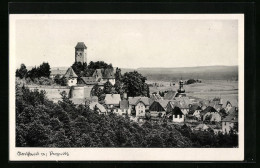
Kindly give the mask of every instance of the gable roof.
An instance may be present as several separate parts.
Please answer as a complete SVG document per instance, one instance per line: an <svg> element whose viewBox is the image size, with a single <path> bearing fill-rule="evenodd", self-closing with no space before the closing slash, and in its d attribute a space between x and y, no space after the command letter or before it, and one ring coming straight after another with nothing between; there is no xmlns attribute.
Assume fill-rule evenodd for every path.
<svg viewBox="0 0 260 168"><path fill-rule="evenodd" d="M192 113L196 111L197 110L202 110L201 107L197 104L192 104L189 109L190 112Z"/></svg>
<svg viewBox="0 0 260 168"><path fill-rule="evenodd" d="M173 100L175 97L177 93L176 91L171 91L173 90L169 91L165 94L163 98L165 99L163 100Z"/></svg>
<svg viewBox="0 0 260 168"><path fill-rule="evenodd" d="M152 94L151 93L150 98L152 101L162 100L162 97L158 94Z"/></svg>
<svg viewBox="0 0 260 168"><path fill-rule="evenodd" d="M182 102L183 102L187 105L191 104L191 100L187 97L176 97L175 100Z"/></svg>
<svg viewBox="0 0 260 168"><path fill-rule="evenodd" d="M96 109L95 108L95 107L99 109L97 110L101 110L99 111L104 113L105 111L106 113L106 110L104 106L97 102L92 102L89 104L89 108L92 110Z"/></svg>
<svg viewBox="0 0 260 168"><path fill-rule="evenodd" d="M218 112L216 113L207 112L203 117L203 120L207 120L205 119L212 121L217 121L217 122L221 121L221 116Z"/></svg>
<svg viewBox="0 0 260 168"><path fill-rule="evenodd" d="M147 106L151 105L150 104L150 101L148 97L129 97L128 100L129 100L129 104L132 105L137 105L135 104L139 101L141 101Z"/></svg>
<svg viewBox="0 0 260 168"><path fill-rule="evenodd" d="M165 109L166 109L167 105L169 101L170 100L159 100L156 102L160 103L161 106Z"/></svg>
<svg viewBox="0 0 260 168"><path fill-rule="evenodd" d="M64 77L69 78L77 78L78 77L74 71L72 67L68 68L68 69L65 74Z"/></svg>
<svg viewBox="0 0 260 168"><path fill-rule="evenodd" d="M90 85L94 84L97 84L98 83L94 77L80 77L80 80L84 81L82 82L86 84L92 84Z"/></svg>
<svg viewBox="0 0 260 168"><path fill-rule="evenodd" d="M196 126L195 129L196 130L208 130L206 129L211 128L209 127L205 124L200 124Z"/></svg>
<svg viewBox="0 0 260 168"><path fill-rule="evenodd" d="M229 115L225 117L222 121L223 122L238 122L238 116L234 115Z"/></svg>
<svg viewBox="0 0 260 168"><path fill-rule="evenodd" d="M103 78L106 79L114 79L115 78L114 71L113 69L105 69L103 73Z"/></svg>
<svg viewBox="0 0 260 168"><path fill-rule="evenodd" d="M58 75L64 75L65 74L67 70L61 70L53 69L55 70L51 70L51 75L55 75L53 76Z"/></svg>
<svg viewBox="0 0 260 168"><path fill-rule="evenodd" d="M205 107L207 108L203 110L199 113L202 115L204 115L209 112L217 112L216 109L211 106L207 106L209 107Z"/></svg>
<svg viewBox="0 0 260 168"><path fill-rule="evenodd" d="M76 46L74 47L77 49L87 49L86 44L85 46L84 42L78 42Z"/></svg>
<svg viewBox="0 0 260 168"><path fill-rule="evenodd" d="M180 108L176 106L175 106L171 113L174 115L183 115L183 114Z"/></svg>
<svg viewBox="0 0 260 168"><path fill-rule="evenodd" d="M105 104L110 104L119 105L119 104L121 100L120 94L106 94L105 99Z"/></svg>
<svg viewBox="0 0 260 168"><path fill-rule="evenodd" d="M233 106L238 107L238 99L234 98L233 99L231 98L223 98L223 105L225 106L229 103Z"/></svg>
<svg viewBox="0 0 260 168"><path fill-rule="evenodd" d="M237 107L232 106L230 110L229 108L229 112L228 110L227 113L232 114L237 114Z"/></svg>
<svg viewBox="0 0 260 168"><path fill-rule="evenodd" d="M158 101L154 101L151 105L149 109L151 111L165 111L165 109Z"/></svg>

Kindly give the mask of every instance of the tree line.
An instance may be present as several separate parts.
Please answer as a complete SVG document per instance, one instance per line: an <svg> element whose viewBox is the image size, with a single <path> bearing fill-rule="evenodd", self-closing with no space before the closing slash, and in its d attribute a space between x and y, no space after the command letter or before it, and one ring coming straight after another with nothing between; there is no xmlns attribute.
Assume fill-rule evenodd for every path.
<svg viewBox="0 0 260 168"><path fill-rule="evenodd" d="M49 78L51 72L50 69L50 65L47 63L43 62L41 65L36 67L36 66L31 69L32 70L27 70L26 66L24 65L26 64L21 64L20 68L16 70L16 77L19 77L20 79L25 78L31 78L33 81L33 79L42 77Z"/></svg>

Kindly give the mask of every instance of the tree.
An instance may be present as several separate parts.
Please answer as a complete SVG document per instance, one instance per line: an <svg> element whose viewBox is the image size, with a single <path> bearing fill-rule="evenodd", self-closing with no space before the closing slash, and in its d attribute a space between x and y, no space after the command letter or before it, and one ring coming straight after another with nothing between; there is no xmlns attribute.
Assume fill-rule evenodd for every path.
<svg viewBox="0 0 260 168"><path fill-rule="evenodd" d="M26 77L27 73L27 70L25 64L21 64L20 69L17 69L16 72L16 77L18 77L22 79L22 78Z"/></svg>
<svg viewBox="0 0 260 168"><path fill-rule="evenodd" d="M116 92L120 94L123 94L123 88L121 83L118 79L115 83L114 87Z"/></svg>
<svg viewBox="0 0 260 168"><path fill-rule="evenodd" d="M50 65L47 63L43 62L37 69L38 73L38 77L45 77L49 78L51 72L50 69Z"/></svg>
<svg viewBox="0 0 260 168"><path fill-rule="evenodd" d="M123 77L123 81L125 93L126 91L128 95L129 96L133 97L138 96L149 96L149 86L145 83L146 79L146 77L144 77L139 73L136 71L132 72L126 72Z"/></svg>
<svg viewBox="0 0 260 168"><path fill-rule="evenodd" d="M112 88L113 87L111 83L108 81L104 84L104 93L107 94L111 94Z"/></svg>
<svg viewBox="0 0 260 168"><path fill-rule="evenodd" d="M98 86L98 84L97 84L95 85L94 85L91 91L91 95L93 96L97 96L98 98L104 93L102 89Z"/></svg>
<svg viewBox="0 0 260 168"><path fill-rule="evenodd" d="M54 81L55 83L62 86L66 86L68 81L67 82L67 78L63 77L61 79L59 74L55 76Z"/></svg>
<svg viewBox="0 0 260 168"><path fill-rule="evenodd" d="M93 70L100 69L113 69L113 68L112 64L108 64L103 61L98 61L96 62L90 61L89 66L88 64L88 69L95 69Z"/></svg>
<svg viewBox="0 0 260 168"><path fill-rule="evenodd" d="M116 82L121 82L122 78L121 69L117 68L116 67L115 78Z"/></svg>
<svg viewBox="0 0 260 168"><path fill-rule="evenodd" d="M37 69L36 66L34 67L30 70L28 72L27 77L28 77L33 80L34 80L34 79L39 77L39 74Z"/></svg>
<svg viewBox="0 0 260 168"><path fill-rule="evenodd" d="M196 80L192 79L189 79L186 83L187 85L191 84L196 83Z"/></svg>
<svg viewBox="0 0 260 168"><path fill-rule="evenodd" d="M74 65L73 63L72 68L77 75L79 76L83 76L84 73L88 71L88 68L86 63L83 63L83 64L80 62L74 62ZM89 75L84 75L87 76Z"/></svg>
<svg viewBox="0 0 260 168"><path fill-rule="evenodd" d="M28 77L32 79L33 81L37 78L44 77L49 78L51 72L50 69L50 65L47 63L43 62L39 67L36 67L36 66L31 69L32 70L28 71L27 76Z"/></svg>
<svg viewBox="0 0 260 168"><path fill-rule="evenodd" d="M145 117L148 121L149 120L151 119L151 115L149 111L147 112L145 112Z"/></svg>

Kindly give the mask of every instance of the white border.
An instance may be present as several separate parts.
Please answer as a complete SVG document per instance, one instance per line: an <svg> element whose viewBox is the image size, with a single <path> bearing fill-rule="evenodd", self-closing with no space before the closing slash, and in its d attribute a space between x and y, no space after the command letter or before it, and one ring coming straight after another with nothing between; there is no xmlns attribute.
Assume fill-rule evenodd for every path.
<svg viewBox="0 0 260 168"><path fill-rule="evenodd" d="M244 158L244 15L242 14L50 14L11 14L9 17L9 91L9 160L12 161L88 161L153 161L230 161L242 161ZM21 148L15 147L15 64L15 24L17 20L26 20L24 19L36 20L45 19L52 20L89 19L98 20L121 19L125 20L130 19L139 19L137 20L146 19L154 20L157 19L169 20L167 19L184 20L207 20L211 19L218 20L238 20L238 51L239 73L239 148ZM51 151L63 153L64 152L68 152L70 156L48 157L44 157L40 155L32 157L24 156L17 156L18 151L23 152L32 152L48 153Z"/></svg>

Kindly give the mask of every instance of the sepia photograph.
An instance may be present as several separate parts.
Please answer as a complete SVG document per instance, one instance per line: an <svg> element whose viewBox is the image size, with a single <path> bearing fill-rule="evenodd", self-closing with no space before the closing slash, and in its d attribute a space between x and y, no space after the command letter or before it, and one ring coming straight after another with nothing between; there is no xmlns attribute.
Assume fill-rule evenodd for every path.
<svg viewBox="0 0 260 168"><path fill-rule="evenodd" d="M9 15L10 43L9 69L10 87L9 122L10 158L14 160L107 160L194 160L198 159L235 160L243 160L244 118L244 75L243 31L244 22L243 14L227 14L223 15L211 14L185 14L181 15L167 14L104 14L58 15L44 14L16 15Z"/></svg>

